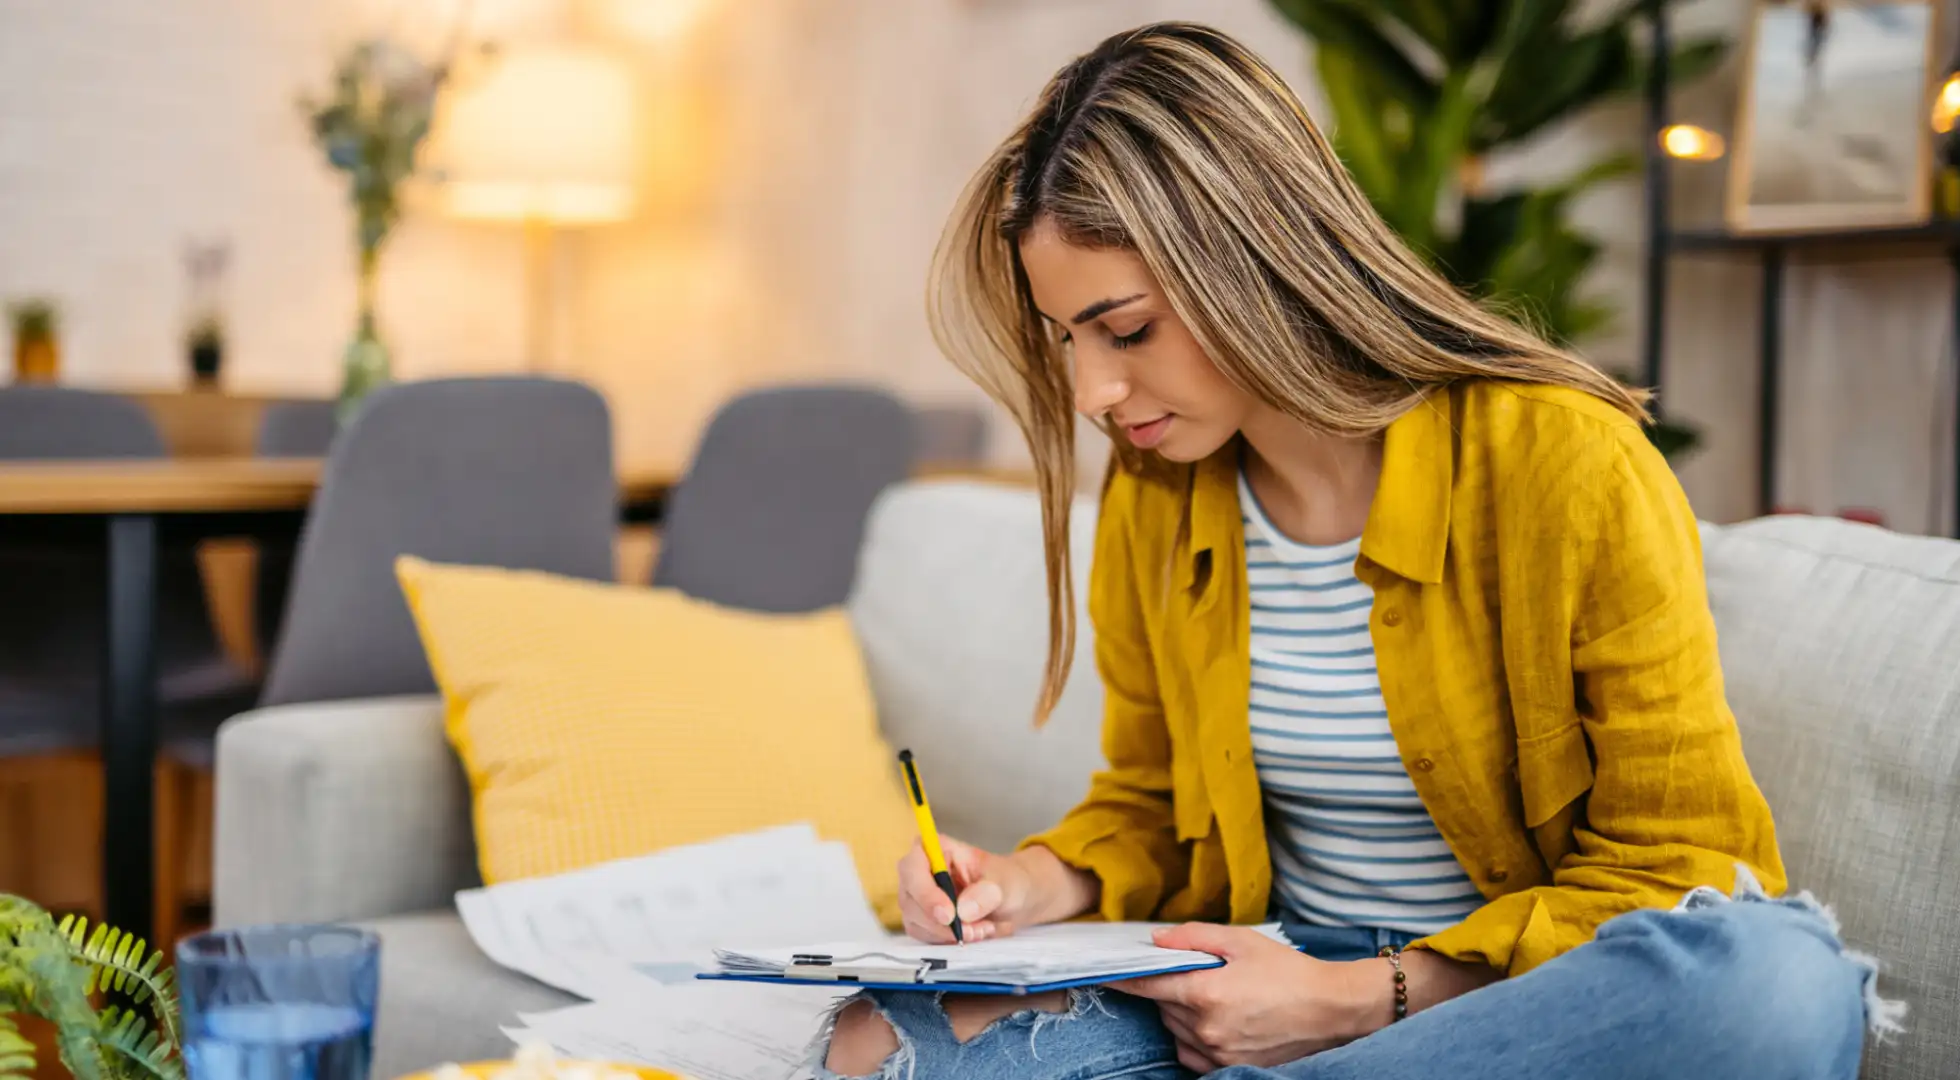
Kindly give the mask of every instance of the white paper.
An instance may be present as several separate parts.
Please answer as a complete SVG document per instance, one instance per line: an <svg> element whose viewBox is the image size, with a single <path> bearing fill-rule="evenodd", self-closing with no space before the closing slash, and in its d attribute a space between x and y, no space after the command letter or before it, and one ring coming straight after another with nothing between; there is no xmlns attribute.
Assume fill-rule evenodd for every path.
<svg viewBox="0 0 1960 1080"><path fill-rule="evenodd" d="M529 1038L541 1038L566 1056L657 1067L699 1080L782 1080L801 1073L813 1038L841 992L813 987L694 982L654 988L635 995L520 1017Z"/></svg>
<svg viewBox="0 0 1960 1080"><path fill-rule="evenodd" d="M847 846L820 840L807 824L736 836L557 875L459 892L457 909L477 946L495 962L582 997L595 1000L631 994L654 984L680 982L711 968L715 943L738 939L774 944L813 939L876 936L882 931L866 900Z"/></svg>
<svg viewBox="0 0 1960 1080"><path fill-rule="evenodd" d="M930 945L899 937L883 936L788 946L767 946L716 950L717 960L725 972L745 974L780 974L797 954L827 955L835 964L910 965L939 960L944 966L927 974L923 982L976 982L1018 985L1092 978L1114 978L1170 968L1217 962L1217 957L1204 952L1160 948L1152 942L1152 931L1168 924L1135 922L1114 923L1080 922L1035 927L1009 936L966 945ZM1276 940L1285 941L1276 923L1258 928Z"/></svg>

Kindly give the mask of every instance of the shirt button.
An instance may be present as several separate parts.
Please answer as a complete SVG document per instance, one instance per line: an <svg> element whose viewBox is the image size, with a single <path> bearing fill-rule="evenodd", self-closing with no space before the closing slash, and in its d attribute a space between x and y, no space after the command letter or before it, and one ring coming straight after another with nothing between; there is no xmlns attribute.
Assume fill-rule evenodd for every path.
<svg viewBox="0 0 1960 1080"><path fill-rule="evenodd" d="M1502 867L1494 867L1489 870L1487 875L1490 881L1494 883L1504 883L1508 878L1508 871Z"/></svg>
<svg viewBox="0 0 1960 1080"><path fill-rule="evenodd" d="M1434 762L1430 759L1426 757L1416 759L1413 763L1413 766L1417 771L1426 773L1431 771L1434 767Z"/></svg>
<svg viewBox="0 0 1960 1080"><path fill-rule="evenodd" d="M1383 612L1381 619L1384 626L1391 627L1395 627L1400 625L1402 621L1402 615L1399 609L1394 608L1390 608Z"/></svg>

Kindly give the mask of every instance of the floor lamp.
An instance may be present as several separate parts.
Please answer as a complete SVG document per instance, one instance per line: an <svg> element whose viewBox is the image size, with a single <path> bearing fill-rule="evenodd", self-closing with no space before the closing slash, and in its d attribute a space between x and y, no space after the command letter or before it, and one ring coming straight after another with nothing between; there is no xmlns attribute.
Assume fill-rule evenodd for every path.
<svg viewBox="0 0 1960 1080"><path fill-rule="evenodd" d="M632 214L637 156L635 87L632 70L615 55L591 46L553 42L504 46L473 77L450 85L430 150L437 198L444 213L458 219L522 224L525 241L525 363L532 371L549 368L558 321L559 291L553 253L556 229L622 221Z"/></svg>

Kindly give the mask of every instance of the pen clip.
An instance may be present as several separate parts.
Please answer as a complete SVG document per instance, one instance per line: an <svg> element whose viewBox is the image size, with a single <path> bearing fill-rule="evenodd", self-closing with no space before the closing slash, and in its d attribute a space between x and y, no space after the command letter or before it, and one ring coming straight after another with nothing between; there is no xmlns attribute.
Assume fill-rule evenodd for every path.
<svg viewBox="0 0 1960 1080"><path fill-rule="evenodd" d="M915 961L877 953L841 958L816 955L797 955L783 971L784 979L848 983L878 982L893 983L920 983L926 981L928 974L945 969L945 960L932 959ZM892 963L859 963L870 958L881 958Z"/></svg>

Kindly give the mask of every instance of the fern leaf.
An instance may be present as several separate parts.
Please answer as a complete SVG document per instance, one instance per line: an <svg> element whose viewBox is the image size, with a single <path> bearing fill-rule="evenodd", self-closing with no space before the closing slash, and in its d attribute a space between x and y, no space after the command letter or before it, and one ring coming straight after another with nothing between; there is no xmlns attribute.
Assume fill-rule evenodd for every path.
<svg viewBox="0 0 1960 1080"><path fill-rule="evenodd" d="M149 951L145 940L99 924L81 947L81 958L95 969L94 984L127 994L134 1003L148 1006L172 1047L181 1046L181 1034L178 1024L178 1008L174 993L172 971L164 966L164 957L160 951ZM81 941L82 923L78 920L70 937L70 941Z"/></svg>
<svg viewBox="0 0 1960 1080"><path fill-rule="evenodd" d="M172 1050L181 1046L180 1013L174 990L174 971L166 966L163 952L149 950L144 940L101 923L90 933L86 919L70 916L63 919L58 929L89 969L88 990L91 994L98 988L125 993L134 1004L146 1005Z"/></svg>
<svg viewBox="0 0 1960 1080"><path fill-rule="evenodd" d="M101 1016L101 1029L96 1038L106 1056L114 1058L122 1067L119 1071L151 1080L185 1080L181 1062L172 1056L172 1046L161 1033L150 1029L142 1016L133 1011L122 1010L112 1006L104 1010Z"/></svg>
<svg viewBox="0 0 1960 1080"><path fill-rule="evenodd" d="M36 1068L36 1049L33 1043L20 1034L15 1020L10 1015L0 1014L0 1080L30 1080Z"/></svg>

